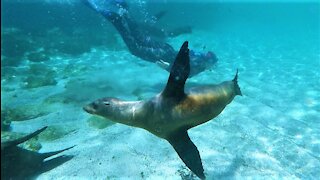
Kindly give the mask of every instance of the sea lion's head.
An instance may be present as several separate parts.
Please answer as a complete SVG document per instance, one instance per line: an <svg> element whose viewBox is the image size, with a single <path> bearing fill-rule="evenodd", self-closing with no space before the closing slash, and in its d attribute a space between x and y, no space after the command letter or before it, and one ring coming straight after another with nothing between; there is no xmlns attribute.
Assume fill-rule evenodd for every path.
<svg viewBox="0 0 320 180"><path fill-rule="evenodd" d="M105 98L97 99L97 100L83 107L83 109L87 112L91 114L97 115L105 117L109 117L113 115L116 108L118 107L120 100L116 98L107 97Z"/></svg>

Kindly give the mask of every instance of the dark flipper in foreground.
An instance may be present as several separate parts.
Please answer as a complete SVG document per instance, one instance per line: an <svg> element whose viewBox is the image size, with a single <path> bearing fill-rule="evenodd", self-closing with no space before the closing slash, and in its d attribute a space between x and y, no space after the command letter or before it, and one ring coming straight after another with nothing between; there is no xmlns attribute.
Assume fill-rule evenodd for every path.
<svg viewBox="0 0 320 180"><path fill-rule="evenodd" d="M45 159L52 156L56 155L70 149L76 146L72 146L61 150L50 152L45 153L41 153L41 157L44 159Z"/></svg>
<svg viewBox="0 0 320 180"><path fill-rule="evenodd" d="M184 88L185 83L189 75L190 71L190 62L188 45L188 41L185 41L180 49L180 50L177 56L171 69L169 78L166 86L162 94L164 97L181 99L185 97Z"/></svg>
<svg viewBox="0 0 320 180"><path fill-rule="evenodd" d="M32 133L30 133L30 134L18 139L12 141L2 142L1 145L1 149L3 149L9 147L15 146L24 142L36 136L42 132L47 128L47 127L48 126L44 127Z"/></svg>
<svg viewBox="0 0 320 180"><path fill-rule="evenodd" d="M179 156L190 170L194 173L201 179L205 179L204 171L199 153L198 149L190 139L188 135L187 131L180 131L173 134L168 138L167 139L171 145L172 145Z"/></svg>
<svg viewBox="0 0 320 180"><path fill-rule="evenodd" d="M38 130L30 134L16 140L1 143L1 179L33 179L38 175L42 173L52 169L70 160L74 156L59 156L49 160L44 160L47 158L58 154L69 149L73 148L74 146L60 150L51 152L44 153L40 153L21 148L22 147L16 146L34 137L44 131L47 127L43 128Z"/></svg>
<svg viewBox="0 0 320 180"><path fill-rule="evenodd" d="M182 46L176 58L172 67L168 81L166 86L162 94L166 98L170 99L174 99L178 101L182 100L186 95L184 89L185 83L189 75L190 71L190 62L188 45L188 41L185 41ZM190 139L187 132L188 127L187 129L182 129L172 134L167 138L166 138L168 142L172 145L179 156L190 170L197 175L200 179L205 179L204 171L198 149Z"/></svg>

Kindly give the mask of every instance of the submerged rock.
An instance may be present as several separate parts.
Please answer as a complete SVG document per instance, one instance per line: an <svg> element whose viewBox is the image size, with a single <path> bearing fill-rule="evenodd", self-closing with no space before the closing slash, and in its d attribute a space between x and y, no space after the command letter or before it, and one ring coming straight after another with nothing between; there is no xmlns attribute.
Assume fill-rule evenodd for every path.
<svg viewBox="0 0 320 180"><path fill-rule="evenodd" d="M16 78L20 76L24 74L26 74L22 71L18 69L20 68L8 66L3 66L5 67L1 67L1 78L2 82L8 83L9 82L13 82L18 79ZM6 86L2 86L2 90L4 90L4 88L8 88ZM4 85L3 83L2 85Z"/></svg>
<svg viewBox="0 0 320 180"><path fill-rule="evenodd" d="M87 65L72 64L68 64L63 70L63 77L65 78L70 77L74 77L78 75L80 75L87 71L90 67L86 66Z"/></svg>
<svg viewBox="0 0 320 180"><path fill-rule="evenodd" d="M88 125L91 127L98 129L103 129L114 124L115 124L115 123L111 121L104 118L99 117L95 116L90 117L87 121Z"/></svg>
<svg viewBox="0 0 320 180"><path fill-rule="evenodd" d="M189 170L186 168L181 166L177 171L178 171L178 173L180 176L182 180L190 180L197 179L195 175Z"/></svg>
<svg viewBox="0 0 320 180"><path fill-rule="evenodd" d="M16 67L20 65L23 59L22 57L8 57L4 56L2 57L1 58L1 66L4 67Z"/></svg>
<svg viewBox="0 0 320 180"><path fill-rule="evenodd" d="M72 79L66 83L64 92L55 94L50 96L44 100L44 102L49 103L60 103L67 104L71 103L73 104L82 105L88 101L88 95L92 95L91 99L92 98L98 97L103 95L109 92L113 92L114 88L106 83L107 84L102 84L98 86L95 82L88 81L84 81L83 79L78 78L76 79ZM95 92L94 96L92 93L92 92ZM81 91L79 91L79 88L81 88Z"/></svg>
<svg viewBox="0 0 320 180"><path fill-rule="evenodd" d="M7 57L16 57L16 61L17 60L23 56L26 52L32 49L33 49L33 44L29 36L23 33L23 32L16 29L10 28L5 28L5 29L1 31L1 54Z"/></svg>
<svg viewBox="0 0 320 180"><path fill-rule="evenodd" d="M82 39L76 39L78 40L73 41L75 40L65 41L61 41L60 45L56 48L58 48L59 52L71 55L81 55L83 53L90 51L91 47L91 44L86 41L82 41Z"/></svg>
<svg viewBox="0 0 320 180"><path fill-rule="evenodd" d="M11 122L10 120L6 118L5 113L6 112L1 109L1 132L4 131L8 131L10 130L10 126Z"/></svg>
<svg viewBox="0 0 320 180"><path fill-rule="evenodd" d="M36 88L46 86L53 86L57 84L57 82L54 78L50 77L40 76L31 75L27 77L24 81L24 85L23 87L27 89L34 88Z"/></svg>
<svg viewBox="0 0 320 180"><path fill-rule="evenodd" d="M56 75L57 75L55 71L49 68L45 65L41 64L32 64L28 70L27 74L29 75L24 80L23 88L27 88L27 89L31 88L35 88L45 86L56 85L57 83L57 81L55 79Z"/></svg>
<svg viewBox="0 0 320 180"><path fill-rule="evenodd" d="M28 60L34 62L41 62L49 60L50 58L45 51L39 51L37 52L32 52L27 55Z"/></svg>
<svg viewBox="0 0 320 180"><path fill-rule="evenodd" d="M60 103L67 104L71 102L70 99L66 98L64 94L65 93L58 93L53 95L52 95L48 97L45 100L44 98L44 103L52 104L56 103Z"/></svg>
<svg viewBox="0 0 320 180"><path fill-rule="evenodd" d="M10 129L10 127L11 121L7 121L3 120L2 116L1 119L1 131L9 131Z"/></svg>
<svg viewBox="0 0 320 180"><path fill-rule="evenodd" d="M53 140L59 139L76 130L71 128L73 127L69 127L60 125L54 125L52 126L48 126L48 127L44 132L39 135L39 139L42 141L55 141Z"/></svg>
<svg viewBox="0 0 320 180"><path fill-rule="evenodd" d="M23 121L47 115L47 114L51 113L50 107L44 104L37 104L35 105L23 105L13 108L3 108L1 111L1 119L2 119L7 122L14 121Z"/></svg>
<svg viewBox="0 0 320 180"><path fill-rule="evenodd" d="M25 142L20 144L19 146L25 149L27 149L33 151L39 151L42 147L42 146L37 137L34 137ZM28 134L23 133L11 132L7 132L1 131L1 140L2 142L11 141L21 138L27 135Z"/></svg>

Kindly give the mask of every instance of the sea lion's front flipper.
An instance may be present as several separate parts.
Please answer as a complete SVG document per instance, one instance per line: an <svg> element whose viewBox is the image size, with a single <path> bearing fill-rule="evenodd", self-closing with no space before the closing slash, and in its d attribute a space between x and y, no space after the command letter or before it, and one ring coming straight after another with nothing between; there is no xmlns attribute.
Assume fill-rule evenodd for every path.
<svg viewBox="0 0 320 180"><path fill-rule="evenodd" d="M188 41L185 41L180 49L180 50L175 60L171 69L169 78L166 86L162 94L164 97L168 97L181 98L185 97L184 88L185 83L189 75L190 71L190 61L188 45Z"/></svg>
<svg viewBox="0 0 320 180"><path fill-rule="evenodd" d="M36 136L42 132L47 128L47 127L48 126L44 127L36 131L21 138L11 141L1 143L1 149L3 149L9 147L15 146L24 142Z"/></svg>
<svg viewBox="0 0 320 180"><path fill-rule="evenodd" d="M179 131L179 132L172 134L168 139L167 137L168 142L172 145L179 156L190 170L195 174L201 179L205 179L204 171L199 153L198 149L190 139L188 135L187 131Z"/></svg>

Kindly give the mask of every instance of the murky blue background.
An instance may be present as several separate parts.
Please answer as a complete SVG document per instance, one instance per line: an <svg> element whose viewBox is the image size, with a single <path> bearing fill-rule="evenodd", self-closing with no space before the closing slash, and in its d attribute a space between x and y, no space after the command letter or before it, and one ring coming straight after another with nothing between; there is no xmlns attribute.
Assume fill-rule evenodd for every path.
<svg viewBox="0 0 320 180"><path fill-rule="evenodd" d="M162 10L168 11L158 24L170 28L191 24L194 32L165 40L177 50L185 40L189 40L190 48L214 51L219 60L215 67L187 80L187 87L216 83L231 79L238 67L239 71L239 84L244 96L238 97L214 120L190 130L190 136L199 149L206 174L209 179L240 179L253 178L282 179L317 179L320 175L320 82L320 4L316 1L230 2L202 1L198 2L184 1L130 1L129 5L134 15L138 20ZM99 127L94 122L108 121L94 119L82 110L82 106L100 97L111 96L132 100L149 98L160 92L164 86L169 74L155 64L146 62L130 54L118 33L108 21L78 1L8 1L1 1L1 111L6 113L6 121L11 121L11 132L28 133L47 125L64 135L52 141L41 141L42 147L39 151L46 151L77 144L75 148L67 152L76 156L72 160L39 176L38 179L54 179L59 176L63 179L103 179L107 178L158 179L164 178L180 179L186 176L189 172L169 144L145 131L118 124L110 123Z"/></svg>

